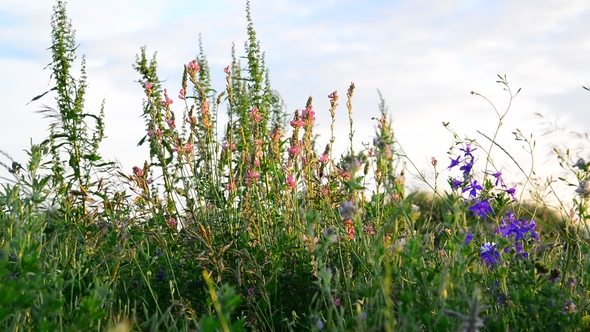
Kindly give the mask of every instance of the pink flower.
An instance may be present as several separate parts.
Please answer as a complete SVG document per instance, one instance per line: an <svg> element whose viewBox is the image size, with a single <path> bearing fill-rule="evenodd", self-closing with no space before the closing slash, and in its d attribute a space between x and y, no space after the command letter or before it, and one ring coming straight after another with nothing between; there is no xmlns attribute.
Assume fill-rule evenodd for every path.
<svg viewBox="0 0 590 332"><path fill-rule="evenodd" d="M153 86L151 82L147 82L145 85L145 91L147 92L151 92Z"/></svg>
<svg viewBox="0 0 590 332"><path fill-rule="evenodd" d="M338 94L337 91L334 91L334 92L328 95L328 98L332 99L336 99L338 98Z"/></svg>
<svg viewBox="0 0 590 332"><path fill-rule="evenodd" d="M250 115L251 119L255 122L258 122L262 120L262 117L260 113L259 112L258 108L254 107L251 112Z"/></svg>
<svg viewBox="0 0 590 332"><path fill-rule="evenodd" d="M138 177L143 177L144 175L144 171L140 168L136 166L134 166L133 169L133 173Z"/></svg>
<svg viewBox="0 0 590 332"><path fill-rule="evenodd" d="M296 189L296 187L297 185L295 180L294 179L292 174L288 174L285 180L285 182L287 186L288 189L292 190Z"/></svg>
<svg viewBox="0 0 590 332"><path fill-rule="evenodd" d="M329 158L328 154L323 154L319 157L318 161L322 163L326 162L330 159Z"/></svg>
<svg viewBox="0 0 590 332"><path fill-rule="evenodd" d="M294 128L303 127L304 125L304 121L298 118L295 118L290 121L290 125Z"/></svg>
<svg viewBox="0 0 590 332"><path fill-rule="evenodd" d="M229 147L226 141L222 144L222 148L223 150L227 150ZM237 149L236 145L232 143L231 146L231 150L233 151L237 150Z"/></svg>
<svg viewBox="0 0 590 332"><path fill-rule="evenodd" d="M259 179L260 175L259 173L253 170L250 169L246 171L245 180L246 185L249 185Z"/></svg>
<svg viewBox="0 0 590 332"><path fill-rule="evenodd" d="M179 99L185 99L186 95L186 91L184 89L180 89L179 94Z"/></svg>
<svg viewBox="0 0 590 332"><path fill-rule="evenodd" d="M315 120L315 113L313 110L312 106L308 106L307 108L302 111L302 117L305 119L310 119L311 121Z"/></svg>
<svg viewBox="0 0 590 332"><path fill-rule="evenodd" d="M186 118L185 121L191 125L194 126L197 124L197 120L196 116L192 115L192 116Z"/></svg>
<svg viewBox="0 0 590 332"><path fill-rule="evenodd" d="M174 220L176 219L172 217L170 218L166 221L167 226L170 228L176 228L178 224L176 220Z"/></svg>
<svg viewBox="0 0 590 332"><path fill-rule="evenodd" d="M186 143L185 148L188 152L193 152L193 147L190 143Z"/></svg>
<svg viewBox="0 0 590 332"><path fill-rule="evenodd" d="M295 158L301 154L301 150L298 144L294 146L287 149L287 150L291 158Z"/></svg>
<svg viewBox="0 0 590 332"><path fill-rule="evenodd" d="M230 74L230 68L229 70L230 66L229 65L224 68L224 73L226 74Z"/></svg>
<svg viewBox="0 0 590 332"><path fill-rule="evenodd" d="M200 65L199 67L197 60L193 60L189 62L187 66L189 70L189 72L197 73L200 69Z"/></svg>
<svg viewBox="0 0 590 332"><path fill-rule="evenodd" d="M175 121L173 120L168 120L167 123L170 127L171 129L175 129L176 128Z"/></svg>

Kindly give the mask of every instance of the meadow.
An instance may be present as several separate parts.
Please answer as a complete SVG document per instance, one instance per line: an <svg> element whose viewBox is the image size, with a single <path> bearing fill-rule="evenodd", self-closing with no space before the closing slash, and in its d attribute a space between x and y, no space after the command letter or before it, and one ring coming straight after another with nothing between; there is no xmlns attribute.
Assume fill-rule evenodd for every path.
<svg viewBox="0 0 590 332"><path fill-rule="evenodd" d="M178 67L183 73L181 82L163 82L158 78L156 57L141 48L134 64L139 88L145 93L143 108L136 111L145 121L145 136L137 138L139 144L150 148L144 164L125 170L100 155L105 126L104 112L87 113L83 99L87 88L84 56L79 75L71 71L77 59L74 32L63 2L57 0L52 19L51 74L54 87L32 100L54 97L57 106L39 111L48 121L48 138L27 148L29 161L22 165L3 152L2 165L13 177L2 181L0 195L0 328L10 331L590 331L588 222L588 200L590 196L590 163L563 150L555 159L578 180L572 188L573 202L559 201L558 209L534 196L522 199L527 184L510 186L491 157L492 151L506 151L497 141L510 108L498 110L489 102L499 121L493 136L484 141L465 137L444 123L455 141L447 160L432 159L430 166L437 179L445 168L451 175L444 186L432 185L430 191L409 192L404 179L417 169L398 143L384 99L377 104L382 117L374 119L374 140L357 149L352 118L355 86L315 98L329 98L330 110L315 110L310 96L305 107L288 116L278 93L273 89L247 5L248 37L242 58L234 47L231 64L224 69L226 82L216 91L204 50ZM336 110L350 118L349 141L349 148L341 154L333 150ZM331 128L316 128L315 112L331 112ZM503 75L496 80L511 102L517 95ZM536 143L518 131L512 134L519 143L531 148ZM327 146L317 145L319 131L330 134ZM533 172L514 162L527 179ZM227 113L228 123L218 123L219 112ZM424 183L437 183L422 176Z"/></svg>

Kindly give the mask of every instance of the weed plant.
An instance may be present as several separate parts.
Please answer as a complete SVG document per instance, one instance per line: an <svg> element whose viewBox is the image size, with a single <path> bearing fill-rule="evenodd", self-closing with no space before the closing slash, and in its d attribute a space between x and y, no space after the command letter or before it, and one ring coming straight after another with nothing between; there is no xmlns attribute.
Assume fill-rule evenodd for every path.
<svg viewBox="0 0 590 332"><path fill-rule="evenodd" d="M462 136L445 124L455 139L447 160L431 159L436 181L429 181L406 156L394 133L383 98L379 106L381 117L375 119L375 139L355 151L353 117L354 84L343 94L329 93L331 122L329 144L317 147L314 106L311 96L302 108L287 116L278 93L273 90L247 5L248 35L243 58L232 47L233 62L225 68L225 90L216 92L210 79L210 68L201 46L199 56L180 67L183 79L175 86L158 79L156 56L149 58L143 47L133 65L139 76L139 87L145 94L142 113L146 135L137 139L149 148L149 156L130 171L102 159L98 149L104 136L104 115L84 111L85 74L83 57L80 78L75 80L70 70L76 58L74 33L63 2L57 0L52 21L52 73L57 109L44 108L41 112L51 120L48 140L28 148L29 161L22 165L5 154L4 166L14 176L3 183L0 195L0 325L4 331L558 331L590 331L589 301L588 202L590 195L590 163L561 152L560 163L578 178L572 213L564 213L566 201L560 200L562 210L553 210L541 201L524 201L530 182L513 187L493 161L494 151L513 157L496 142L515 95L504 75L497 82L506 90L510 103L502 113L490 102L499 119L492 136L481 133L482 141ZM350 120L350 148L338 157L334 151L336 110L343 98ZM429 192L406 193L404 177L414 173L433 189ZM536 141L515 130L515 139L529 149L532 158ZM449 173L448 185L441 188L434 184L444 170ZM534 173L513 162L527 180ZM219 111L226 112L228 123L218 123Z"/></svg>

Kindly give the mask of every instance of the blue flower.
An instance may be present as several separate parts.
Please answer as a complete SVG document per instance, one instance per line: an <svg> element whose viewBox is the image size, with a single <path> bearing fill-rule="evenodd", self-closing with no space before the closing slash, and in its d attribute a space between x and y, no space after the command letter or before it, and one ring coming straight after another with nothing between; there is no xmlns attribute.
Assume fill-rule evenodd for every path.
<svg viewBox="0 0 590 332"><path fill-rule="evenodd" d="M465 187L464 186L463 192L469 191L469 196L471 197L475 197L477 196L477 192L483 190L483 188L478 184L477 180L470 179L470 183Z"/></svg>
<svg viewBox="0 0 590 332"><path fill-rule="evenodd" d="M464 152L464 156L468 156L472 158L473 158L472 152L476 150L477 150L477 148L471 149L471 143L467 143L465 148L464 148L459 149Z"/></svg>
<svg viewBox="0 0 590 332"><path fill-rule="evenodd" d="M451 159L451 163L449 167L447 168L450 169L460 164L459 163L460 156L459 156L455 159L450 158L452 157L448 157Z"/></svg>
<svg viewBox="0 0 590 332"><path fill-rule="evenodd" d="M466 177L468 176L471 171L473 165L472 161L471 163L467 163L459 168L461 169L459 170L463 171L463 175Z"/></svg>
<svg viewBox="0 0 590 332"><path fill-rule="evenodd" d="M513 187L506 190L506 191L512 198L516 203L518 201L515 195L515 191L516 191L515 187Z"/></svg>
<svg viewBox="0 0 590 332"><path fill-rule="evenodd" d="M450 182L451 187L454 191L463 185L463 181L456 179L452 179Z"/></svg>
<svg viewBox="0 0 590 332"><path fill-rule="evenodd" d="M487 214L491 214L494 212L493 211L486 199L479 201L480 200L475 200L475 204L468 209L473 213L473 214L482 218L485 218Z"/></svg>
<svg viewBox="0 0 590 332"><path fill-rule="evenodd" d="M469 245L470 241L471 242L473 238L473 234L469 231L466 236L465 241L465 245Z"/></svg>
<svg viewBox="0 0 590 332"><path fill-rule="evenodd" d="M496 180L495 182L495 186L498 186L498 184L502 184L500 185L504 186L504 182L501 176L502 176L502 173L503 172L499 171L495 173L491 173L491 174Z"/></svg>
<svg viewBox="0 0 590 332"><path fill-rule="evenodd" d="M513 235L516 242L517 241L524 239L526 234L530 232L531 236L535 239L538 239L538 235L534 229L536 225L535 219L529 221L522 219L516 220L513 212L508 212L506 217L502 217L502 222L499 228L498 227L498 232L504 237L509 237Z"/></svg>
<svg viewBox="0 0 590 332"><path fill-rule="evenodd" d="M480 251L480 256L482 260L486 265L488 267L493 266L499 263L500 257L501 257L499 252L496 247L498 245L495 243L486 242L481 246Z"/></svg>

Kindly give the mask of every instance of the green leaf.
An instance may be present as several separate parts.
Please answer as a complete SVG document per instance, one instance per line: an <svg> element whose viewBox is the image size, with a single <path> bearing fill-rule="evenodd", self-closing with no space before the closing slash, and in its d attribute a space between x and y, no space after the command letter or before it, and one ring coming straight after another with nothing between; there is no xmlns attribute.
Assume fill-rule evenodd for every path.
<svg viewBox="0 0 590 332"><path fill-rule="evenodd" d="M35 97L30 101L25 105L27 105L34 101L35 101L41 98L48 93L52 91L58 90L57 89L57 87L53 87L53 88L39 95L38 95Z"/></svg>
<svg viewBox="0 0 590 332"><path fill-rule="evenodd" d="M138 142L137 146L141 146L143 145L145 141L148 136L146 135Z"/></svg>

